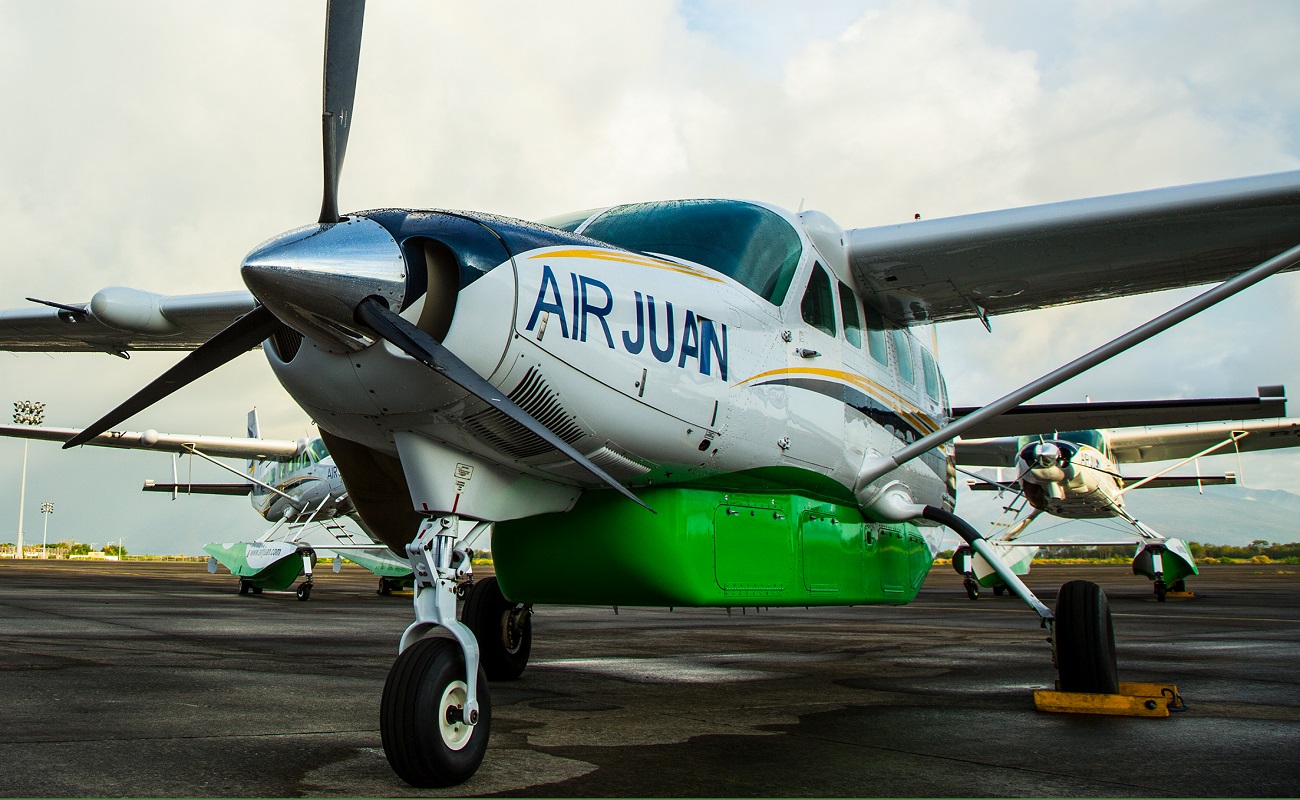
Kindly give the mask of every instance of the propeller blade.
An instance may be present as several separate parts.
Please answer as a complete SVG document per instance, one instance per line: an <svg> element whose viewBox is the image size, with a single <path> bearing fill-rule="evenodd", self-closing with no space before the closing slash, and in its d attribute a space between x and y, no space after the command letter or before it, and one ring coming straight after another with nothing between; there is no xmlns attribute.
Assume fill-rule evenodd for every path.
<svg viewBox="0 0 1300 800"><path fill-rule="evenodd" d="M323 85L323 119L324 187L319 223L334 223L340 221L338 210L338 185L345 154L352 116L363 24L364 0L330 0L327 13Z"/></svg>
<svg viewBox="0 0 1300 800"><path fill-rule="evenodd" d="M613 488L629 499L648 509L654 511L626 488L510 400L496 387L483 378L446 348L426 333L391 310L378 298L371 297L361 301L356 310L356 318L398 348L525 427L582 467L595 478Z"/></svg>
<svg viewBox="0 0 1300 800"><path fill-rule="evenodd" d="M267 309L259 305L214 336L129 399L69 440L62 447L66 449L84 444L114 426L247 351L272 335L281 322Z"/></svg>

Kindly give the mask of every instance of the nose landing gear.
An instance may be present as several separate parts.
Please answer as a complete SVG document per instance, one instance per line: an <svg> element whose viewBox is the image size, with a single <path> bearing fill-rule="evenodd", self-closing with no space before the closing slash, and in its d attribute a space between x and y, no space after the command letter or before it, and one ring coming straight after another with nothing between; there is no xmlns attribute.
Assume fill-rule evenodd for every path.
<svg viewBox="0 0 1300 800"><path fill-rule="evenodd" d="M451 516L424 522L406 551L414 574L414 603L416 620L403 634L398 658L389 672L381 703L380 726L385 755L395 772L404 780L416 787L438 787L459 784L472 776L484 759L490 733L491 708L486 673L480 662L480 649L474 632L455 617L457 592L471 576L470 558L458 544L458 519ZM437 636L438 628L450 634L451 638ZM477 604L490 597L490 592L481 595Z"/></svg>

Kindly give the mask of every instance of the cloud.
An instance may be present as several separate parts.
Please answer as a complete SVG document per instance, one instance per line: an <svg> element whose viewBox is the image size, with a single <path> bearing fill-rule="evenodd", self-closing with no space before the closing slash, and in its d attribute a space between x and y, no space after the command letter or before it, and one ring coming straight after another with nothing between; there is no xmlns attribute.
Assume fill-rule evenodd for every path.
<svg viewBox="0 0 1300 800"><path fill-rule="evenodd" d="M1300 81L1289 56L1300 22L1293 3L1253 3L1249 15L1230 3L996 4L955 2L795 4L725 0L632 3L434 3L396 0L369 4L355 121L341 187L344 208L459 206L534 218L592 206L663 197L735 196L824 210L848 228L960 213L1293 168L1300 164ZM0 65L7 76L5 146L0 149L0 235L5 243L0 306L18 305L26 295L81 302L104 285L129 284L167 293L237 288L239 259L262 239L315 219L320 194L319 95L323 18L319 2L233 2L201 7L151 2L0 3ZM1300 282L1288 275L1057 390L1056 397L1152 397L1250 393L1258 383L1300 381L1278 344L1295 340ZM261 532L263 525L240 501L219 498L173 502L137 493L140 480L171 471L167 458L148 454L68 455L33 443L28 505L55 498L58 520L87 539L145 536L160 551ZM953 397L964 404L992 399L1173 304L1162 295L997 318L992 336L965 322L939 330L940 350ZM29 397L50 402L50 423L82 426L163 371L177 356L0 356L1 403ZM295 438L310 429L257 354L251 353L127 424L135 428L239 434L247 407L258 405L268 435ZM0 440L0 531L10 528L20 445Z"/></svg>

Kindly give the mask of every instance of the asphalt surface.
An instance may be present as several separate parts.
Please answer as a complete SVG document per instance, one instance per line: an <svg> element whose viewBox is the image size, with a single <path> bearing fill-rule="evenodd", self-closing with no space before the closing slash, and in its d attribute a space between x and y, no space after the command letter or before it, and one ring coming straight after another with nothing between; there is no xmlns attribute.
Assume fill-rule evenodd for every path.
<svg viewBox="0 0 1300 800"><path fill-rule="evenodd" d="M936 566L918 600L907 607L747 611L538 607L532 662L520 681L492 685L493 735L486 762L470 782L447 792L414 791L390 773L378 734L378 698L401 632L411 619L409 596L377 597L374 578L349 564L341 575L323 572L308 603L286 592L240 597L229 574L208 575L201 564L0 562L0 796L387 796L414 795L615 796L1297 796L1300 787L1300 568L1275 565L1209 566L1190 585L1198 597L1156 604L1148 583L1121 566L1036 567L1028 582L1050 606L1060 582L1082 576L1104 585L1115 611L1121 680L1176 682L1190 710L1166 719L1051 715L1033 710L1031 691L1052 685L1050 653L1033 614L1016 599L986 595L970 603L950 567Z"/></svg>

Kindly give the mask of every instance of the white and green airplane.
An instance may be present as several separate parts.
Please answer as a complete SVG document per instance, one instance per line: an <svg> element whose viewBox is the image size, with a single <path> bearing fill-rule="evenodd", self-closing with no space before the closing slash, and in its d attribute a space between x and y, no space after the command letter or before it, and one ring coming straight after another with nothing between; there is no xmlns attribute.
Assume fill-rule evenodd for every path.
<svg viewBox="0 0 1300 800"><path fill-rule="evenodd" d="M414 613L379 703L384 752L397 775L419 787L466 781L482 764L493 725L489 680L509 680L525 669L531 642L530 603L715 607L904 604L916 596L947 525L983 556L1048 629L1063 689L1113 693L1118 685L1110 612L1098 585L1076 580L1061 587L1054 611L1040 602L975 529L954 514L956 473L950 445L958 436L1300 260L1300 173L1279 174L848 231L818 211L791 212L767 203L719 199L636 202L531 222L478 212L395 208L339 214L339 176L351 127L364 12L360 0L332 0L327 14L323 125L325 188L318 220L255 246L241 264L245 291L167 296L121 287L102 288L87 301L0 311L0 349L35 351L193 350L166 373L66 444L81 444L259 345L282 386L316 423L361 519L380 541L407 554L415 573ZM953 420L937 360L915 331L931 324L1221 281L1212 289L965 417ZM497 577L473 582L467 546L490 526ZM576 552L601 552L600 570L577 570Z"/></svg>
<svg viewBox="0 0 1300 800"><path fill-rule="evenodd" d="M1026 405L972 430L973 437L955 441L955 460L960 467L994 468L971 472L970 489L1013 492L1020 501L1005 508L1014 517L987 538L1015 575L1026 575L1039 548L1136 545L1132 570L1152 580L1156 599L1163 602L1168 591L1185 592L1185 578L1198 573L1192 554L1183 540L1162 535L1129 513L1124 504L1125 494L1136 489L1233 484L1237 475L1200 476L1198 459L1217 453L1259 451L1300 446L1300 419L1285 419L1285 394L1281 386L1260 387L1257 397L1097 403ZM1137 536L1136 541L1048 541L1026 538L1031 523L1042 514L1068 519L1117 519L1129 524ZM968 597L977 599L981 585L1003 595L1007 587L984 557L965 546L954 552L953 566L963 576ZM1122 475L1121 464L1175 462L1146 477ZM1109 429L1064 430L1059 425L1085 422L1106 425ZM1197 475L1183 476L1170 474L1189 463L1197 464ZM978 409L954 408L957 418Z"/></svg>
<svg viewBox="0 0 1300 800"><path fill-rule="evenodd" d="M383 595L412 584L410 563L367 534L362 542L337 520L349 516L364 529L331 456L320 439L281 440L261 438L256 410L248 413L247 438L160 433L156 431L107 431L85 441L84 445L163 452L200 458L235 475L238 481L225 483L180 482L173 459L173 479L169 484L146 480L142 490L170 493L174 499L181 494L247 496L258 513L274 525L256 540L212 543L203 548L209 555L209 571L215 573L218 562L239 579L240 594L287 590L302 576L306 579L295 590L300 601L310 597L317 550L333 551L379 576L379 592ZM79 429L0 424L0 436L50 441L66 442L82 434ZM309 531L329 535L334 544L315 544L303 538ZM224 457L245 459L243 471L217 460ZM337 572L342 563L336 559L333 566Z"/></svg>

